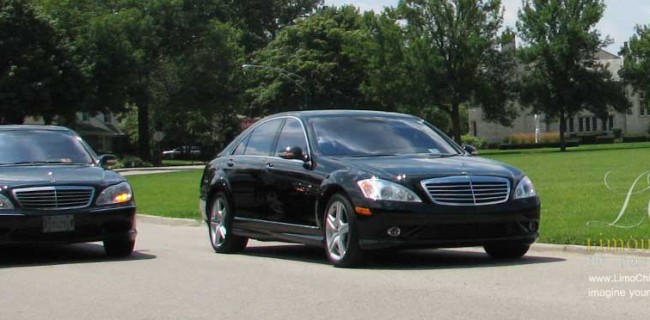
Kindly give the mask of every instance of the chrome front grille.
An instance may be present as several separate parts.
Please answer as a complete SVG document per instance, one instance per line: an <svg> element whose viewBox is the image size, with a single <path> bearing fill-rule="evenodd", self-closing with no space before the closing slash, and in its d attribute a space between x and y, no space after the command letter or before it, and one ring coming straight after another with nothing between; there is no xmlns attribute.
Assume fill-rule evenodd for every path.
<svg viewBox="0 0 650 320"><path fill-rule="evenodd" d="M91 203L94 193L94 188L90 187L76 186L50 186L46 187L40 187L16 189L12 192L22 208L28 209L47 210L68 209L88 207Z"/></svg>
<svg viewBox="0 0 650 320"><path fill-rule="evenodd" d="M421 181L421 184L433 202L440 205L459 206L482 206L502 203L507 201L509 197L511 188L509 179L504 178L485 176L451 176L449 177L435 178Z"/></svg>

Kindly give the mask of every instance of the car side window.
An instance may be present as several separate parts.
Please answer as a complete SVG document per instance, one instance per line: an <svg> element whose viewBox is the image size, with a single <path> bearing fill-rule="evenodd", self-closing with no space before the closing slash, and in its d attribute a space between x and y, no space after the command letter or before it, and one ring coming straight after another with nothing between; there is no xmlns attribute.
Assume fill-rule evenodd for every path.
<svg viewBox="0 0 650 320"><path fill-rule="evenodd" d="M232 153L232 155L243 155L250 136L251 135L247 136L238 143L240 144L237 145Z"/></svg>
<svg viewBox="0 0 650 320"><path fill-rule="evenodd" d="M285 150L286 147L290 147L297 146L302 149L303 153L307 153L307 144L304 131L300 121L291 118L286 121L280 134L276 149L275 155L277 155Z"/></svg>
<svg viewBox="0 0 650 320"><path fill-rule="evenodd" d="M264 123L254 129L248 139L248 143L244 152L244 155L269 155L273 146L275 139L281 123L283 119L275 119Z"/></svg>

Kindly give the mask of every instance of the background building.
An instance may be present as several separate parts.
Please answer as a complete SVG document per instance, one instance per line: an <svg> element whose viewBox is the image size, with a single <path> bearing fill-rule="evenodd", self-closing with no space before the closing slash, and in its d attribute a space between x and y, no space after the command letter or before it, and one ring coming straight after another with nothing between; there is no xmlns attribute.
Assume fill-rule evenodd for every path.
<svg viewBox="0 0 650 320"><path fill-rule="evenodd" d="M599 119L592 112L584 111L567 121L567 138L581 138L601 136L613 136L620 130L621 135L627 137L645 137L649 134L650 112L649 106L643 104L641 96L628 87L628 95L632 105L631 109L627 112L617 112L612 108L607 119ZM485 121L483 115L482 108L471 108L469 112L469 122L470 134L483 139L492 144L502 143L510 135L523 133L534 134L537 127L541 133L548 132L559 132L559 123L555 121L547 122L543 114L538 114L536 119L529 109L522 108L520 114L513 122L511 127ZM606 66L613 75L615 80L620 80L618 73L623 64L623 58L602 50L596 54L597 59Z"/></svg>

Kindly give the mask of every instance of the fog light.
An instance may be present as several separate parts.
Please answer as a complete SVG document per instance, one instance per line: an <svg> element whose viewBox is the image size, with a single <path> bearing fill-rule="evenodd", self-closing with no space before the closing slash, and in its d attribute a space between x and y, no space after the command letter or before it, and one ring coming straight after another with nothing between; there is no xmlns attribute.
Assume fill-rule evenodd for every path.
<svg viewBox="0 0 650 320"><path fill-rule="evenodd" d="M387 232L388 235L394 237L398 237L401 233L401 229L398 227L392 227L388 229Z"/></svg>

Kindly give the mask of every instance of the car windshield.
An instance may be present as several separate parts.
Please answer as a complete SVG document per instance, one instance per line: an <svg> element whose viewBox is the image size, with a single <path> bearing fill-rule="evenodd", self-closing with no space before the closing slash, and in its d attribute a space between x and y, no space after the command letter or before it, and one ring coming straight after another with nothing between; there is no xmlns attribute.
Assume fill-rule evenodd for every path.
<svg viewBox="0 0 650 320"><path fill-rule="evenodd" d="M77 136L63 131L39 130L14 130L10 131L0 131L0 165L27 164L75 164L82 163L87 164L91 163L93 159Z"/></svg>
<svg viewBox="0 0 650 320"><path fill-rule="evenodd" d="M310 122L315 134L319 149L322 155L329 156L381 156L405 154L428 154L441 156L458 155L459 151L434 130L422 121L412 118L353 116L327 117L313 118Z"/></svg>

